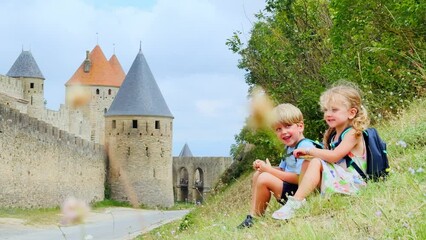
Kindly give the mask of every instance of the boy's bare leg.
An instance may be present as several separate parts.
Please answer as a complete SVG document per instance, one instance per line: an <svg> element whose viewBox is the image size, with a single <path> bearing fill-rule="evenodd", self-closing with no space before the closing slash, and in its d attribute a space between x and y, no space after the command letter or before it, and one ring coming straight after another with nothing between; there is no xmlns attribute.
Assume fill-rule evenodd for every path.
<svg viewBox="0 0 426 240"><path fill-rule="evenodd" d="M310 161L310 162L307 169L306 170L297 191L294 196L294 198L298 200L302 200L304 199L313 191L318 187L321 181L322 169L322 164L320 159L316 158L315 158Z"/></svg>
<svg viewBox="0 0 426 240"><path fill-rule="evenodd" d="M276 198L280 198L282 193L283 181L269 173L263 172L257 176L257 179L253 187L253 191L251 208L250 213L253 216L259 216L263 215L266 209L268 203L271 197L271 190Z"/></svg>

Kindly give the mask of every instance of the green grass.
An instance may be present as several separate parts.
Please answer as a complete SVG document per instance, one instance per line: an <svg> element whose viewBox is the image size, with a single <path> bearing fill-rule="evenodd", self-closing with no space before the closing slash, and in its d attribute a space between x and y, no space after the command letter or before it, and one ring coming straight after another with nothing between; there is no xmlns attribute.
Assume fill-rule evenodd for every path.
<svg viewBox="0 0 426 240"><path fill-rule="evenodd" d="M270 214L280 206L273 199L264 217L258 218L254 226L249 229L239 230L235 228L244 219L249 210L251 195L250 184L251 174L246 174L235 183L227 187L223 192L211 197L202 205L197 207L182 220L173 222L155 229L148 233L138 237L137 239L426 239L426 110L426 100L420 100L413 103L410 108L396 117L380 125L376 126L382 138L387 142L390 163L392 170L387 180L383 182L371 183L356 196L333 195L327 199L317 194L309 197L307 206L299 211L294 219L287 222L272 219ZM400 141L407 143L406 149L396 143Z"/></svg>
<svg viewBox="0 0 426 240"><path fill-rule="evenodd" d="M0 218L10 218L21 219L24 224L31 225L53 225L51 224L58 225L60 218L60 208L31 209L9 208L0 208Z"/></svg>

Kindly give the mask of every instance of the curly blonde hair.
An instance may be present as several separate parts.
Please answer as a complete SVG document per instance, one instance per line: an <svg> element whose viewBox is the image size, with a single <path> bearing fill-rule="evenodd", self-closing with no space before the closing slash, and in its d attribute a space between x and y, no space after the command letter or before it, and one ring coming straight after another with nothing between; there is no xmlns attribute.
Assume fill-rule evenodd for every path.
<svg viewBox="0 0 426 240"><path fill-rule="evenodd" d="M358 111L355 116L351 121L350 125L355 129L355 133L356 137L362 136L362 131L368 127L370 121L368 115L366 108L362 104L361 92L355 84L347 82L340 82L339 85L334 86L322 93L320 99L320 103L322 110L328 106L332 103L336 103L336 101L344 105L347 109L354 108ZM324 145L328 148L329 139L331 135L335 130L335 128L330 128L325 132L323 141Z"/></svg>

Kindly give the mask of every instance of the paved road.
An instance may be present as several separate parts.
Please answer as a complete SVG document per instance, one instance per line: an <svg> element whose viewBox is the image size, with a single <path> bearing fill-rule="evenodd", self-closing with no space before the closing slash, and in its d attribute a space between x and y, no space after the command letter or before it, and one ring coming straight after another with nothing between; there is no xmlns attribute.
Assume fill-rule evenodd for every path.
<svg viewBox="0 0 426 240"><path fill-rule="evenodd" d="M103 240L125 240L132 239L141 233L146 232L156 227L171 221L176 220L181 218L189 212L189 210L163 211L146 210L126 208L111 208L99 213L91 213L84 225L80 225L65 227L61 227L62 231L56 226L33 227L24 225L19 220L13 219L0 218L0 240L80 240L84 239Z"/></svg>

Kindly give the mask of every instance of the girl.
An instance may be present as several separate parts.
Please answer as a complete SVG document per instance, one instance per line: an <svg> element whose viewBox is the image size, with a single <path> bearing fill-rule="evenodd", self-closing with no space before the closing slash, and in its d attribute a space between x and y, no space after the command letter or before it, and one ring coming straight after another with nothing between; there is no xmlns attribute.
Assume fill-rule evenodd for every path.
<svg viewBox="0 0 426 240"><path fill-rule="evenodd" d="M336 192L346 194L353 194L358 192L359 188L366 185L364 181L357 171L351 166L348 167L344 158L347 156L359 166L362 171L366 172L366 150L365 143L362 136L362 131L366 129L369 123L366 110L362 105L360 93L355 86L345 85L339 85L328 90L323 93L320 98L320 104L324 113L324 119L329 127L324 136L324 146L329 149L301 148L294 150L293 154L297 157L304 155L310 155L314 157L310 162L305 174L294 197L290 197L285 205L273 213L272 217L276 219L291 219L296 209L301 208L306 201L305 199L315 188L321 186L321 194ZM340 136L342 141L337 143Z"/></svg>

